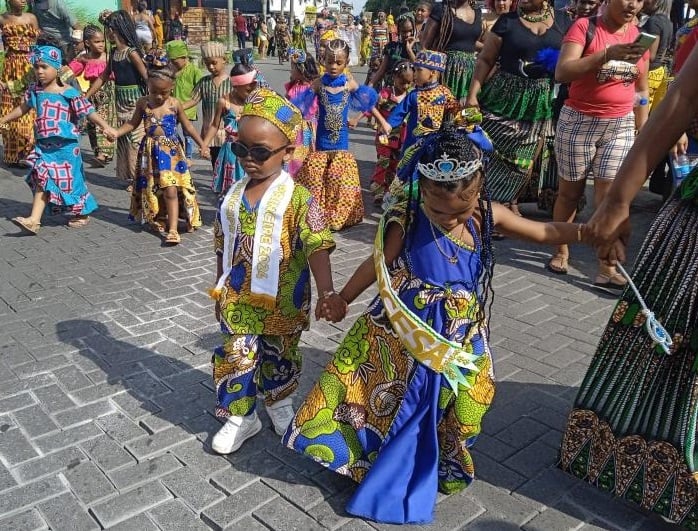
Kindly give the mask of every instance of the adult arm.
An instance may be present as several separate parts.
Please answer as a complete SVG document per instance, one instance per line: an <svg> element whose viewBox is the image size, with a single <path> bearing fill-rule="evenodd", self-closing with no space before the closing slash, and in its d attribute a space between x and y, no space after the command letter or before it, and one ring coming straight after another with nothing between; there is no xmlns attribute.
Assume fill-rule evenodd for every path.
<svg viewBox="0 0 698 531"><path fill-rule="evenodd" d="M130 61L136 69L139 74L144 80L148 80L148 74L147 69L139 52L134 49L129 54L129 59Z"/></svg>
<svg viewBox="0 0 698 531"><path fill-rule="evenodd" d="M687 128L692 119L698 114L698 86L695 82L698 77L698 47L692 52L684 67L658 108L652 114L631 148L606 196L586 226L583 239L597 247L597 254L601 260L625 260L624 250L612 245L619 239L625 243L629 235L629 210L631 202L643 185L647 177L666 155L677 140Z"/></svg>
<svg viewBox="0 0 698 531"><path fill-rule="evenodd" d="M488 78L491 71L496 65L500 52L502 44L502 37L490 31L486 36L483 49L478 55L474 72L466 99L466 105L471 106L479 106L478 99L478 95L484 83Z"/></svg>

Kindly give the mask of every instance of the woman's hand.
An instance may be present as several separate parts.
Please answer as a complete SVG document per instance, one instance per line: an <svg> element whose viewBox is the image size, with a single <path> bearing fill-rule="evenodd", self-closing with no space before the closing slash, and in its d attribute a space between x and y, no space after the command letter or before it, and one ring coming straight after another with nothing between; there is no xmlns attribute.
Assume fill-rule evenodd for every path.
<svg viewBox="0 0 698 531"><path fill-rule="evenodd" d="M466 97L461 99L460 102L462 107L465 108L472 107L480 109L479 108L479 102L477 96L472 95L467 95Z"/></svg>
<svg viewBox="0 0 698 531"><path fill-rule="evenodd" d="M628 44L618 44L610 46L606 49L605 56L606 61L613 60L628 62L633 64L638 62L647 49L641 45L633 43Z"/></svg>
<svg viewBox="0 0 698 531"><path fill-rule="evenodd" d="M582 241L593 246L596 250L598 259L613 265L616 261L624 262L626 258L625 249L629 241L631 229L629 219L629 205L619 205L605 199L594 213L591 219L584 226L582 232Z"/></svg>
<svg viewBox="0 0 698 531"><path fill-rule="evenodd" d="M686 133L683 133L682 135L675 145L670 149L670 155L672 159L676 159L678 155L686 154L688 149L688 137Z"/></svg>
<svg viewBox="0 0 698 531"><path fill-rule="evenodd" d="M348 306L345 300L338 293L330 293L332 294L327 294L320 299L318 301L315 312L316 319L323 319L335 323L343 320L346 315Z"/></svg>

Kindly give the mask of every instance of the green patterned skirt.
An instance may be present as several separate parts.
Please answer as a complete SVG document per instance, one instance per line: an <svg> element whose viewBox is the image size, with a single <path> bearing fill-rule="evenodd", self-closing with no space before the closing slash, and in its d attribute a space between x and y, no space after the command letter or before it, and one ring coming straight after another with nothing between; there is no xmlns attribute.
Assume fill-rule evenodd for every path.
<svg viewBox="0 0 698 531"><path fill-rule="evenodd" d="M552 117L553 86L550 79L529 79L498 70L486 84L478 98L483 112L483 128L491 138L495 149L488 166L487 184L492 200L500 202L510 202L518 198L530 184L536 191L537 199L551 196L557 189L557 168L553 150L554 128Z"/></svg>
<svg viewBox="0 0 698 531"><path fill-rule="evenodd" d="M474 70L476 61L476 54L460 51L446 51L447 57L446 66L442 82L449 88L456 99L464 98L467 94Z"/></svg>
<svg viewBox="0 0 698 531"><path fill-rule="evenodd" d="M569 416L561 448L561 468L603 490L636 503L690 529L698 529L698 476L695 438L698 407L698 170L696 170L663 208L644 241L632 277L648 306L673 338L672 354L667 355L653 343L644 327L645 318L632 289L625 289L604 332Z"/></svg>

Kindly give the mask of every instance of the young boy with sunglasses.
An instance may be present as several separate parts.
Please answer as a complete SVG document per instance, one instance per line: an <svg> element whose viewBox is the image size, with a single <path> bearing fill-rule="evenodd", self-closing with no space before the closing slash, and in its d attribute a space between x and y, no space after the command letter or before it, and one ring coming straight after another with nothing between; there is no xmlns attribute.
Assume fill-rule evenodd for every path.
<svg viewBox="0 0 698 531"><path fill-rule="evenodd" d="M245 177L232 185L221 201L214 228L217 261L216 286L210 292L216 303L215 312L223 334L223 344L215 350L213 357L213 376L216 389L216 416L228 419L212 440L212 449L219 454L229 454L239 449L243 442L258 433L262 426L255 410L258 392L263 394L266 408L276 433L281 437L294 415L291 396L297 387L301 369L301 356L298 347L301 332L309 327L310 297L310 272L312 272L321 303L341 309L344 303L333 289L329 256L335 245L322 213L308 190L294 182L283 166L291 157L302 118L297 108L272 90L261 88L250 94L240 113L238 137L231 147L244 168Z"/></svg>

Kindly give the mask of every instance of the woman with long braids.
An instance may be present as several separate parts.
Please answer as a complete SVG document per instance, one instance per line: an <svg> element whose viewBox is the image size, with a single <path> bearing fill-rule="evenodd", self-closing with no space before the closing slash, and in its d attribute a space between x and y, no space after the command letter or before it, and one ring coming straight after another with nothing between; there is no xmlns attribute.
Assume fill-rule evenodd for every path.
<svg viewBox="0 0 698 531"><path fill-rule="evenodd" d="M562 10L554 10L547 0L520 0L516 12L502 14L485 38L484 47L479 54L465 105L483 108L483 128L492 139L495 148L488 172L490 192L493 201L508 203L515 202L530 184L541 208L551 209L557 185L557 170L553 153L554 126L553 121L554 75L556 62L563 38L571 23L569 16ZM531 182L533 175L538 175L538 182Z"/></svg>
<svg viewBox="0 0 698 531"><path fill-rule="evenodd" d="M482 46L480 40L484 31L482 10L476 6L474 0L447 0L442 7L435 5L425 28L421 43L424 48L446 53L447 57L446 69L441 82L449 88L456 99L463 99L467 94L476 64L476 53Z"/></svg>
<svg viewBox="0 0 698 531"><path fill-rule="evenodd" d="M485 177L486 153L492 147L481 129L457 129L450 126L423 139L411 162L403 167L407 193L403 200L393 204L380 221L373 255L363 262L339 294L348 305L377 280L379 294L354 324L291 422L284 438L285 445L360 483L346 507L347 513L380 522L424 524L432 521L438 491L449 494L465 489L474 479L474 466L470 450L480 433L482 420L494 396L492 357L488 345L494 259L490 234L495 226L512 236L533 241L578 241L578 226L522 220L508 210L489 201ZM336 323L344 317L347 305L330 308L321 304L316 314Z"/></svg>
<svg viewBox="0 0 698 531"><path fill-rule="evenodd" d="M40 33L36 16L30 13L25 13L26 2L22 0L7 0L7 13L0 15L0 28L5 54L0 83L0 115L4 116L23 103L26 91L33 76L33 71L30 59L30 53ZM34 141L34 130L35 112L31 109L19 119L9 123L2 133L3 141L3 162L9 166L18 166L32 150Z"/></svg>
<svg viewBox="0 0 698 531"><path fill-rule="evenodd" d="M86 97L92 98L113 75L117 121L120 126L128 122L133 115L138 100L145 95L148 73L142 57L142 52L133 19L127 11L119 10L108 15L104 21L108 39L114 44L106 68L98 78L93 81ZM131 192L136 174L138 151L144 132L142 128L137 128L127 134L119 137L117 141L116 168L116 176L127 183L127 191Z"/></svg>

